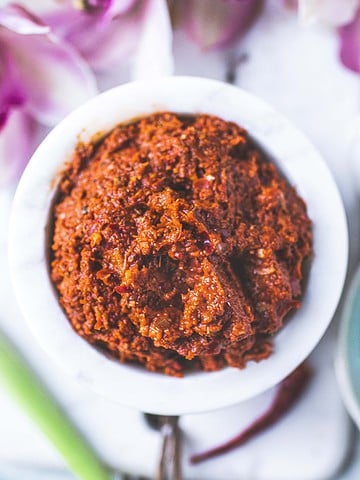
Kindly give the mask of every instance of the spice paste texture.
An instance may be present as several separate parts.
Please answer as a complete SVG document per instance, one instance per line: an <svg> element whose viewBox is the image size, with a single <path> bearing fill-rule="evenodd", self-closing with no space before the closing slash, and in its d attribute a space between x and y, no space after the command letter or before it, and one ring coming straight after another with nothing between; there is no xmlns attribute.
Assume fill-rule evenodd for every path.
<svg viewBox="0 0 360 480"><path fill-rule="evenodd" d="M142 364L149 370L180 376L189 369L216 370L228 365L243 368L250 359L258 361L271 355L273 335L282 327L284 318L289 311L300 306L303 261L311 252L311 224L303 201L264 154L251 140L246 131L237 125L209 115L183 116L170 113L157 113L129 124L117 126L101 140L78 145L63 174L54 208L51 275L68 318L75 331L89 342L123 362Z"/></svg>

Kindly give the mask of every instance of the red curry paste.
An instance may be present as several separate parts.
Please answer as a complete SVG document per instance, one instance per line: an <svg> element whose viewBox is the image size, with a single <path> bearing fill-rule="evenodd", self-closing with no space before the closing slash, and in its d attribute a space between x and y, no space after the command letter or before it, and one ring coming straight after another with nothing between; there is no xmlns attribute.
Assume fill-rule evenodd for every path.
<svg viewBox="0 0 360 480"><path fill-rule="evenodd" d="M101 140L78 145L63 175L54 208L51 275L68 318L75 331L89 342L124 362L136 362L151 370L179 376L188 369L216 370L226 365L243 368L248 360L260 360L269 356L272 350L272 337L282 326L285 315L300 304L303 261L310 254L312 241L311 224L303 201L264 154L251 140L246 131L237 125L209 115L183 116L171 113L157 113L129 124L117 126Z"/></svg>

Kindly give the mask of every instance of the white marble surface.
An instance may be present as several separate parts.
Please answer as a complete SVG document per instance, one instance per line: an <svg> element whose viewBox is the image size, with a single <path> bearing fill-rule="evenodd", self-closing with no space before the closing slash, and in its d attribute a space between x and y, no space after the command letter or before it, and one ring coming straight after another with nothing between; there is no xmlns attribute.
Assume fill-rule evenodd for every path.
<svg viewBox="0 0 360 480"><path fill-rule="evenodd" d="M181 424L185 434L184 457L188 478L212 480L249 479L313 479L328 478L339 469L349 447L350 425L336 389L332 361L336 329L332 329L312 356L311 362L316 373L307 394L294 411L275 428L256 439L245 448L229 454L225 457L190 468L185 461L191 453L199 451L234 435L265 409L271 400L274 391L268 392L251 401L213 413L183 416ZM1 311L7 314L1 316L1 323L26 353L70 415L96 448L105 461L114 467L150 475L154 472L159 444L159 435L145 427L141 413L123 408L92 393L63 374L34 342L14 301L10 286L4 282L1 286ZM0 442L0 459L6 462L47 467L61 467L61 461L53 450L2 390L0 393L0 406L2 418ZM4 238L2 238L0 263L6 280ZM6 211L7 195L0 196L2 214Z"/></svg>
<svg viewBox="0 0 360 480"><path fill-rule="evenodd" d="M304 131L325 157L341 190L350 222L351 236L351 268L358 260L359 211L353 172L354 155L350 141L359 110L360 81L358 77L343 70L338 63L336 41L331 32L317 28L302 30L291 16L280 11L275 0L270 2L263 17L236 52L248 54L248 61L239 66L237 83L273 104ZM350 425L340 399L333 371L333 357L336 329L335 324L313 355L311 360L316 370L316 375L306 396L292 413L274 428L245 447L217 460L187 470L187 478L227 480L237 479L280 480L315 480L341 477L337 472L353 442ZM0 266L0 325L15 338L74 420L88 437L105 460L115 467L151 474L154 470L159 443L158 434L145 428L141 415L134 411L121 408L96 396L73 382L56 368L34 342L14 302L5 265L5 227L10 195L3 191L0 198ZM0 461L47 466L62 466L61 461L52 448L4 393L0 390L1 431L0 440ZM253 401L215 413L183 417L182 424L185 434L185 458L189 452L201 450L236 433L265 407L271 398L272 392L267 392ZM208 76L224 80L226 56L235 55L234 51L226 53L201 54L181 36L177 34L175 47L176 73ZM359 478L360 466L355 461L345 480ZM114 80L103 78L103 83L107 86Z"/></svg>

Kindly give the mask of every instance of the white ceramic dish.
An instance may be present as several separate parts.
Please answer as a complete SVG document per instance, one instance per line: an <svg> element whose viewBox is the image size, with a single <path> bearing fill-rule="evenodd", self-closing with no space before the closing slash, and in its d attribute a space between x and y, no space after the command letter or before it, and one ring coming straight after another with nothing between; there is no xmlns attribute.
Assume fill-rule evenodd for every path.
<svg viewBox="0 0 360 480"><path fill-rule="evenodd" d="M323 160L306 138L283 117L259 99L237 88L211 80L187 77L170 77L147 82L135 82L117 87L98 96L71 114L50 133L34 154L20 182L15 198L11 222L10 255L12 275L18 301L31 329L41 345L55 361L83 383L109 398L135 408L152 413L179 414L204 411L222 407L250 398L278 383L309 355L322 336L331 320L341 293L347 265L348 243L346 222L342 203L336 186ZM72 152L80 134L82 139L87 140L96 132L110 130L115 124L156 111L170 111L188 113L210 113L240 124L270 153L289 180L307 202L309 214L314 224L314 255L302 307L276 337L274 354L268 359L259 363L250 362L245 370L229 368L213 373L192 373L180 379L149 372L142 368L120 364L107 358L74 333L60 307L49 279L46 258L46 227L51 203L56 186L52 181Z"/></svg>

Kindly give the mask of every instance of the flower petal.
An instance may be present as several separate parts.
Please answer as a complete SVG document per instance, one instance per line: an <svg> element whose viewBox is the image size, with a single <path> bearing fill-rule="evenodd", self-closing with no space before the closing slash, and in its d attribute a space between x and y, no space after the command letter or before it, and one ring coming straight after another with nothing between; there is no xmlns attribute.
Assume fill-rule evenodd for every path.
<svg viewBox="0 0 360 480"><path fill-rule="evenodd" d="M0 9L0 25L14 32L22 35L43 34L50 32L50 28L46 25L37 17L31 14L30 12L20 5L14 4L10 4Z"/></svg>
<svg viewBox="0 0 360 480"><path fill-rule="evenodd" d="M16 66L27 101L25 107L27 111L42 123L49 125L55 124L74 108L85 101L97 92L94 75L84 61L72 47L61 41L52 34L20 35L4 28L1 32L1 41L3 46L16 61Z"/></svg>
<svg viewBox="0 0 360 480"><path fill-rule="evenodd" d="M64 4L68 4L71 5L74 0L15 0L15 3L11 0L0 0L0 8L2 8L11 5L19 5L27 10L27 13L31 12L35 15L40 16L44 13L55 10L53 9L63 8Z"/></svg>
<svg viewBox="0 0 360 480"><path fill-rule="evenodd" d="M0 40L0 74L1 72L0 81L0 131L4 126L12 108L17 108L23 105L26 99L26 95L21 83L17 69L7 50Z"/></svg>
<svg viewBox="0 0 360 480"><path fill-rule="evenodd" d="M359 0L299 0L299 18L301 23L305 25L309 25L314 23L321 22L331 25L336 26L344 25L352 20L360 3Z"/></svg>
<svg viewBox="0 0 360 480"><path fill-rule="evenodd" d="M129 10L136 4L137 0L76 0L73 4L81 10L84 10L90 13L108 12L113 18L116 15L125 13Z"/></svg>
<svg viewBox="0 0 360 480"><path fill-rule="evenodd" d="M75 11L72 9L65 9L46 16L46 20L57 34L71 44L77 50L93 69L98 70L107 70L114 67L126 59L135 50L140 32L145 9L146 2L142 1L137 1L135 7L127 12L123 15L118 15L113 18L110 16L97 13L92 14L82 11Z"/></svg>
<svg viewBox="0 0 360 480"><path fill-rule="evenodd" d="M35 148L34 136L35 126L34 121L27 115L20 111L13 110L9 116L8 121L4 127L0 132L0 188L18 179Z"/></svg>
<svg viewBox="0 0 360 480"><path fill-rule="evenodd" d="M71 3L73 3L74 7L80 9L78 10L83 10L90 13L96 13L94 12L104 11L108 10L112 2L112 0L75 0Z"/></svg>
<svg viewBox="0 0 360 480"><path fill-rule="evenodd" d="M172 41L173 39L171 22L168 7L166 0L149 0L148 3L142 30L139 40L137 51L134 58L132 75L134 79L144 79L172 74L174 67L174 61L172 49Z"/></svg>
<svg viewBox="0 0 360 480"><path fill-rule="evenodd" d="M339 29L340 45L340 58L342 62L346 67L355 72L360 73L360 7L353 21L347 25L344 26Z"/></svg>
<svg viewBox="0 0 360 480"><path fill-rule="evenodd" d="M123 14L129 11L136 6L136 4L140 2L137 0L112 0L111 3L109 10L113 17L114 16L119 14Z"/></svg>
<svg viewBox="0 0 360 480"><path fill-rule="evenodd" d="M127 15L115 17L105 28L98 28L96 37L94 36L92 43L87 43L87 48L85 53L85 57L89 64L97 71L111 69L125 60L129 60L129 56L134 52L137 46L142 24L144 10L142 8L134 12L129 12Z"/></svg>
<svg viewBox="0 0 360 480"><path fill-rule="evenodd" d="M202 48L207 50L226 46L247 31L260 12L263 4L262 0L201 0L182 0L180 6L180 21L190 35Z"/></svg>

